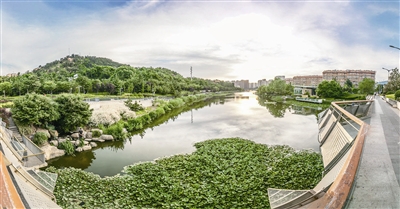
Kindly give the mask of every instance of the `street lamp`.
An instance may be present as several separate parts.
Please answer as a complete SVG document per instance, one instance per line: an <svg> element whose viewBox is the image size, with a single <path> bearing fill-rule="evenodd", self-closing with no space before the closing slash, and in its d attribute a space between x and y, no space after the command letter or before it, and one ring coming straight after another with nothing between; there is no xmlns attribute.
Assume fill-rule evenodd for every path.
<svg viewBox="0 0 400 209"><path fill-rule="evenodd" d="M391 70L390 69L382 68L383 69L387 71L388 71L388 82L389 80L389 74Z"/></svg>
<svg viewBox="0 0 400 209"><path fill-rule="evenodd" d="M394 48L400 50L400 48L392 45L389 45L389 47Z"/></svg>

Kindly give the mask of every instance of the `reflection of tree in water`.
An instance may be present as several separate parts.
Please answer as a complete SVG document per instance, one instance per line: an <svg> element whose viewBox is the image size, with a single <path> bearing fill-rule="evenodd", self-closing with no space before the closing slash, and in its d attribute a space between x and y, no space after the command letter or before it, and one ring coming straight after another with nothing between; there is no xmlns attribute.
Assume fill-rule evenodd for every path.
<svg viewBox="0 0 400 209"><path fill-rule="evenodd" d="M92 150L87 150L89 151L78 152L74 154L76 155L67 155L52 159L47 161L48 165L50 165L57 168L61 168L70 167L79 168L83 170L88 168L90 166L94 159L96 159L94 154Z"/></svg>
<svg viewBox="0 0 400 209"><path fill-rule="evenodd" d="M271 115L275 117L280 118L284 117L285 114L287 109L291 110L291 105L279 102L273 103L265 103L268 101L265 99L260 99L259 97L258 101L259 105L264 106L267 108Z"/></svg>

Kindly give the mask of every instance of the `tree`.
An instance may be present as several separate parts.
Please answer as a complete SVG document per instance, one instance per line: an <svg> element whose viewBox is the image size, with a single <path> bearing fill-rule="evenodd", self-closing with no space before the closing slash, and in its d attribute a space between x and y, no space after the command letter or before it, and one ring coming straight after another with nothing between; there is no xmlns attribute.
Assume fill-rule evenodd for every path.
<svg viewBox="0 0 400 209"><path fill-rule="evenodd" d="M326 98L339 98L342 96L343 92L342 88L339 83L335 80L328 81L324 80L318 86L316 91L318 96L320 96Z"/></svg>
<svg viewBox="0 0 400 209"><path fill-rule="evenodd" d="M386 93L391 92L391 93L396 91L400 89L400 76L399 69L397 68L393 69L392 69L390 74L388 83L385 87L384 92Z"/></svg>
<svg viewBox="0 0 400 209"><path fill-rule="evenodd" d="M359 89L361 93L366 94L373 94L374 90L375 81L369 78L364 78L359 84Z"/></svg>
<svg viewBox="0 0 400 209"><path fill-rule="evenodd" d="M285 84L287 83L285 81L278 78L276 78L267 86L262 86L257 89L257 94L261 97L273 96L278 95L291 95L293 92L293 86L289 84Z"/></svg>
<svg viewBox="0 0 400 209"><path fill-rule="evenodd" d="M57 110L58 105L54 101L47 97L33 93L27 94L23 97L17 98L14 102L14 106L12 109L13 118L19 122L24 125L34 125L38 126L45 127L51 122L57 120L60 116Z"/></svg>
<svg viewBox="0 0 400 209"><path fill-rule="evenodd" d="M53 90L56 89L57 86L55 82L53 81L45 81L42 87L48 94L50 92L52 95Z"/></svg>
<svg viewBox="0 0 400 209"><path fill-rule="evenodd" d="M89 109L89 104L83 101L82 97L78 95L66 94L60 94L55 100L58 104L58 111L60 116L58 120L56 121L56 125L60 131L66 133L73 130L80 126L83 126L89 123L89 120L92 114L92 109Z"/></svg>
<svg viewBox="0 0 400 209"><path fill-rule="evenodd" d="M11 94L12 84L9 82L5 81L5 82L0 83L0 92L5 94L9 95Z"/></svg>
<svg viewBox="0 0 400 209"><path fill-rule="evenodd" d="M352 92L353 84L350 80L351 79L347 79L345 83L344 82L343 90L350 93Z"/></svg>

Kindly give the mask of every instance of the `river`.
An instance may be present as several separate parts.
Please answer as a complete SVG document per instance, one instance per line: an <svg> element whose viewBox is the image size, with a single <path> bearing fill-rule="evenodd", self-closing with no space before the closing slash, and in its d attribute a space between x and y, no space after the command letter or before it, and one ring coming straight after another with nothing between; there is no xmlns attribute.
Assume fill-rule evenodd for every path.
<svg viewBox="0 0 400 209"><path fill-rule="evenodd" d="M271 145L288 145L296 149L312 149L319 152L317 120L314 110L300 107L293 107L283 104L266 104L258 101L255 95L250 94L249 98L214 99L211 101L199 103L192 109L176 111L167 116L152 127L148 127L143 131L124 141L98 143L98 147L92 150L78 153L74 156L65 156L47 161L49 165L59 168L66 167L74 167L103 176L112 176L121 172L124 166L145 161L151 161L157 158L178 154L190 153L195 150L193 143L215 138L238 137L248 139L259 143Z"/></svg>

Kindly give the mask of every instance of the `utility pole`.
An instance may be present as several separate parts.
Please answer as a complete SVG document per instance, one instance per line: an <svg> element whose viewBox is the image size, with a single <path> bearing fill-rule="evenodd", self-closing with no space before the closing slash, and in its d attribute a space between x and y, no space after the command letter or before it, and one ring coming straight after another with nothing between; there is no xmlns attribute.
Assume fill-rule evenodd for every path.
<svg viewBox="0 0 400 209"><path fill-rule="evenodd" d="M389 81L390 73L391 69L382 68L382 69L387 71L388 73L388 83Z"/></svg>

